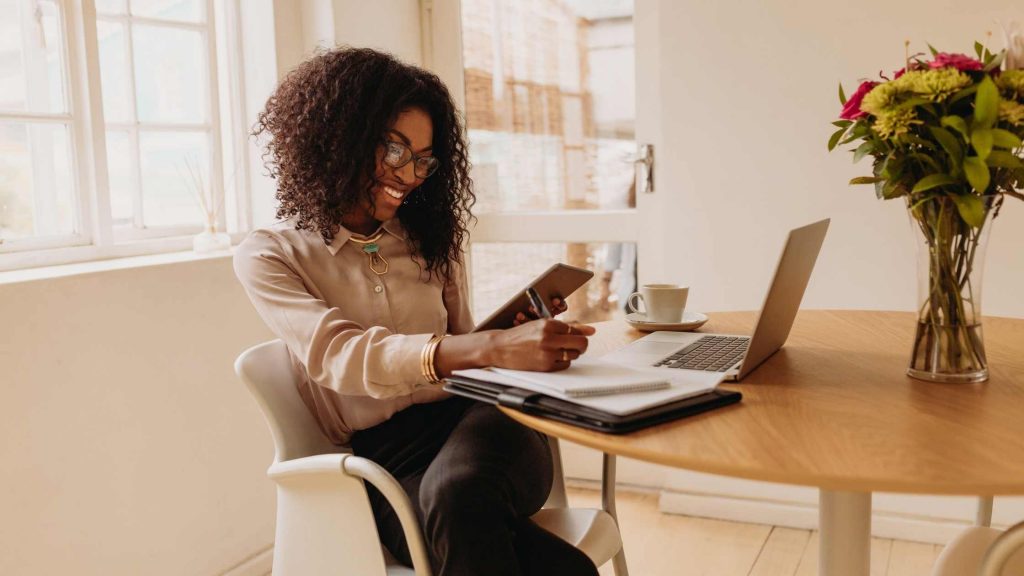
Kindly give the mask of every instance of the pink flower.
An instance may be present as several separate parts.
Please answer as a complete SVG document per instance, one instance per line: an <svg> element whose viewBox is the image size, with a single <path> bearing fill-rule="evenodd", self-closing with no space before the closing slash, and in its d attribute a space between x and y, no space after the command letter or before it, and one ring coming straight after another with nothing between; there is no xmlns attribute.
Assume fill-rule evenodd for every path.
<svg viewBox="0 0 1024 576"><path fill-rule="evenodd" d="M906 68L901 68L901 69L895 72L894 75L893 79L897 79L901 77L906 71Z"/></svg>
<svg viewBox="0 0 1024 576"><path fill-rule="evenodd" d="M844 106L840 116L841 119L850 120L856 120L868 114L860 109L863 98L879 83L871 81L866 81L861 84L853 95L851 95Z"/></svg>
<svg viewBox="0 0 1024 576"><path fill-rule="evenodd" d="M970 70L977 71L983 70L984 66L982 62L978 60L962 54L938 53L935 57L933 61L929 63L929 67L933 69L948 67L953 67L961 71L966 71Z"/></svg>

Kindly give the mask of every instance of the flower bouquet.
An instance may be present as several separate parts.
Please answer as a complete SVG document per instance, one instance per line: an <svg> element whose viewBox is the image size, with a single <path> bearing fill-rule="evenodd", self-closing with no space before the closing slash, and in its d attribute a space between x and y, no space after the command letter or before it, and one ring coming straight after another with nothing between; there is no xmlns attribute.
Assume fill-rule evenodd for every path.
<svg viewBox="0 0 1024 576"><path fill-rule="evenodd" d="M1024 129L1024 46L1014 40L1009 51L994 53L979 43L975 44L976 57L940 52L931 47L931 57L920 54L906 57L905 66L890 78L863 82L848 99L840 84L839 95L843 108L827 147L857 144L852 154L855 163L868 155L873 159L871 175L852 179L851 184L873 184L879 199L904 199L918 237L919 306L918 323L908 374L919 379L948 382L978 382L989 377L981 329L981 281L985 245L990 225L1007 196L1024 200L1024 162L1020 159Z"/></svg>

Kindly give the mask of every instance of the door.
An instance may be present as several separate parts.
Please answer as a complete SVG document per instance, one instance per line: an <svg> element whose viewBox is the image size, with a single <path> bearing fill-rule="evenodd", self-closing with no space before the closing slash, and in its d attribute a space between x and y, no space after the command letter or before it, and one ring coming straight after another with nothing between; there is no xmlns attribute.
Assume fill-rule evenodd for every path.
<svg viewBox="0 0 1024 576"><path fill-rule="evenodd" d="M637 208L646 180L642 163L637 170L635 55L632 0L602 2L576 0L424 0L424 63L443 78L465 115L477 202L473 212L480 219L470 233L470 270L475 318L485 317L527 281L558 260L595 271L595 279L569 300L569 318L590 322L622 317L625 298L636 286L637 264L646 257L646 247L641 245L642 214Z"/></svg>

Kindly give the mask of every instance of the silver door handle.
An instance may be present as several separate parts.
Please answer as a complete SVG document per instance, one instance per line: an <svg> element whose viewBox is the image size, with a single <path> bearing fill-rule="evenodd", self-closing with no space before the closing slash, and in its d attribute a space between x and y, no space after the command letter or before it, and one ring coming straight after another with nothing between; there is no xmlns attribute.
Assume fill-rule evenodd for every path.
<svg viewBox="0 0 1024 576"><path fill-rule="evenodd" d="M642 180L641 188L644 193L654 193L654 148L653 144L640 144L638 147L638 156L634 161L634 165L642 165L644 174Z"/></svg>

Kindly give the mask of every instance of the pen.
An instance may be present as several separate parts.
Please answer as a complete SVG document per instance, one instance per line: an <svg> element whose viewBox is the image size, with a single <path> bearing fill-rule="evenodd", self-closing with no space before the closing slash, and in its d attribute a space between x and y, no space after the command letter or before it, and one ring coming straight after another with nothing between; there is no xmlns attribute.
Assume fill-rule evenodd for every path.
<svg viewBox="0 0 1024 576"><path fill-rule="evenodd" d="M541 318L552 318L552 314L542 299L534 288L530 287L525 290L526 295Z"/></svg>

